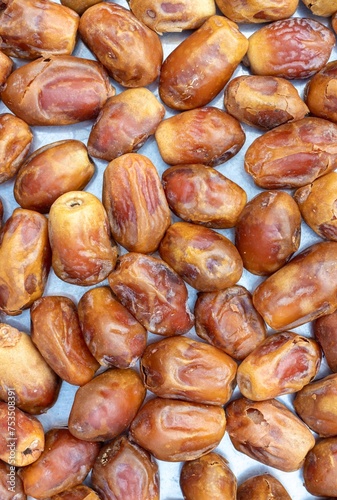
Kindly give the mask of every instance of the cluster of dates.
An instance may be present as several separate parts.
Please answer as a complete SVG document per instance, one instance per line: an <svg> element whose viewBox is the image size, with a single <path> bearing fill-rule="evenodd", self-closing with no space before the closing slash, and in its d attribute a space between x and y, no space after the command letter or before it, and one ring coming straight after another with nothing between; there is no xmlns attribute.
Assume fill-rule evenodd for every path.
<svg viewBox="0 0 337 500"><path fill-rule="evenodd" d="M311 16L296 18L297 0L253 1L129 0L129 9L116 3L93 0L0 0L0 98L10 111L0 115L0 183L12 182L17 207L7 219L0 233L0 309L3 315L16 316L29 308L31 327L30 335L4 322L0 324L0 499L102 500L154 500L159 498L158 461L183 462L179 481L185 500L291 498L280 482L270 474L255 475L239 485L225 458L214 451L227 431L235 449L265 465L286 472L302 469L305 487L312 495L337 497L337 172L337 61L328 62L335 44L337 1L302 0L315 16L331 17L332 30ZM244 171L261 192L248 201L246 191L215 168L234 157L244 145L246 125L263 131L248 147L244 156ZM93 123L86 145L74 138L55 142L31 152L35 126L67 126L89 120ZM78 386L66 428L45 431L37 417L56 403L62 381ZM45 293L51 268L62 282L87 288L76 305L69 297ZM152 136L166 167L161 178L153 162L137 151ZM15 458L8 444L8 388L16 397ZM300 246L302 218L323 239L292 258ZM164 60L161 34L193 30ZM106 162L101 198L84 189L98 174L92 157ZM251 293L239 283L244 269L265 279ZM72 55L79 36L97 60ZM248 38L239 30L240 23L267 23ZM312 321L314 335L310 338L288 330ZM332 374L313 382L320 369L323 351ZM19 468L14 496L7 483L11 465ZM308 79L303 101L291 80ZM224 89L224 109L208 105ZM251 74L231 78L241 62L249 68ZM294 412L276 398L292 393ZM192 312L188 287L198 292ZM30 61L13 69L13 58ZM148 343L148 332L165 338ZM92 489L82 484L90 470ZM222 233L233 228L235 243ZM111 78L125 89L117 95ZM158 97L149 90L158 81ZM199 340L186 335L194 327ZM240 397L231 398L237 385ZM172 213L181 220L172 223Z"/></svg>

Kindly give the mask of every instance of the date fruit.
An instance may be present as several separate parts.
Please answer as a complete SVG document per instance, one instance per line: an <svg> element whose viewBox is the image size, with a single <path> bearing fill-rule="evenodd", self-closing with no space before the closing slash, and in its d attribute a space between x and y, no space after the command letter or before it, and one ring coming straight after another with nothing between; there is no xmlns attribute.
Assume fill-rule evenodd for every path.
<svg viewBox="0 0 337 500"><path fill-rule="evenodd" d="M81 17L79 28L79 32L84 42L106 69L111 77L125 87L145 87L155 81L159 75L163 57L163 49L158 35L137 19L131 11L117 4L108 2L102 2L88 8Z"/></svg>
<svg viewBox="0 0 337 500"><path fill-rule="evenodd" d="M315 444L315 438L305 424L282 403L275 399L256 402L251 401L245 398L240 398L230 402L226 409L227 429L230 438L235 449L266 465L285 472L290 472L300 469L308 452Z"/></svg>
<svg viewBox="0 0 337 500"><path fill-rule="evenodd" d="M219 229L230 228L235 226L240 214L246 203L247 197L246 193L239 185L227 178L218 171L210 167L206 168L203 164L193 164L189 165L179 165L168 168L162 173L162 183L168 203L172 211L179 217L187 222L191 222L212 228Z"/></svg>
<svg viewBox="0 0 337 500"><path fill-rule="evenodd" d="M12 467L4 462L0 461L0 496L2 500L27 500L27 497L24 491L22 482L15 469L13 475L13 465Z"/></svg>
<svg viewBox="0 0 337 500"><path fill-rule="evenodd" d="M119 369L115 368L106 371L100 374L77 390L70 413L68 422L69 430L76 438L86 441L105 441L116 437L126 431L143 402L145 396L146 390L142 381L138 373L134 370L130 368L126 369Z"/></svg>
<svg viewBox="0 0 337 500"><path fill-rule="evenodd" d="M140 369L146 388L159 397L184 400L207 404L224 405L230 400L235 384L235 378L237 370L237 365L233 359L222 351L211 345L182 336L173 336L148 345L140 360Z"/></svg>
<svg viewBox="0 0 337 500"><path fill-rule="evenodd" d="M223 16L213 15L204 22L201 27L186 38L169 54L163 63L160 75L159 94L163 102L168 106L177 110L188 110L204 106L219 94L229 80L248 49L248 40L239 30L237 25Z"/></svg>
<svg viewBox="0 0 337 500"><path fill-rule="evenodd" d="M115 93L115 89L111 85L107 74L102 65L96 61L72 56L51 56L44 58L40 58L16 69L10 74L1 95L4 104L16 115L31 125L49 126L54 125L67 125L96 118L107 99Z"/></svg>
<svg viewBox="0 0 337 500"><path fill-rule="evenodd" d="M194 460L216 448L224 435L226 427L225 413L222 407L213 405L208 405L164 398L153 398L144 404L130 426L130 439L153 454L155 458L170 462Z"/></svg>
<svg viewBox="0 0 337 500"><path fill-rule="evenodd" d="M324 17L329 17L336 13L337 11L337 1L335 0L301 0L304 4L314 15Z"/></svg>
<svg viewBox="0 0 337 500"><path fill-rule="evenodd" d="M337 76L337 61L330 62L311 78L305 87L304 96L305 101L312 115L329 120L337 124L337 107L336 100Z"/></svg>
<svg viewBox="0 0 337 500"><path fill-rule="evenodd" d="M332 372L337 373L337 311L335 311L330 314L327 314L320 317L313 321L313 332L316 339L320 344L324 354L327 363L329 367Z"/></svg>
<svg viewBox="0 0 337 500"><path fill-rule="evenodd" d="M236 500L237 481L235 476L229 467L226 459L217 453L211 452L199 458L184 463L181 470L180 477L180 486L185 500L207 500L211 499L215 500L223 498L227 500Z"/></svg>
<svg viewBox="0 0 337 500"><path fill-rule="evenodd" d="M335 37L333 32L321 23L311 18L303 18L296 17L273 22L254 32L249 38L249 45L245 61L253 74L274 76L290 79L302 79L309 78L323 68L328 61L335 43Z"/></svg>
<svg viewBox="0 0 337 500"><path fill-rule="evenodd" d="M185 284L181 277L170 267L163 260L139 253L129 253L120 257L115 269L108 277L110 287L119 300L140 323L150 332L165 336L179 335L187 333L193 326L194 317L188 306L188 292Z"/></svg>
<svg viewBox="0 0 337 500"><path fill-rule="evenodd" d="M254 401L261 401L274 398L286 394L294 393L300 390L316 376L319 370L321 361L321 351L316 341L312 339L290 332L272 333L244 359L238 368L237 375L237 383L242 395Z"/></svg>
<svg viewBox="0 0 337 500"><path fill-rule="evenodd" d="M237 500L247 500L248 497L251 500L291 500L291 498L281 483L275 477L268 473L264 473L262 474L250 477L239 485L237 491Z"/></svg>
<svg viewBox="0 0 337 500"><path fill-rule="evenodd" d="M216 292L199 293L195 304L195 308L196 332L199 337L222 350L236 360L242 360L260 344L266 338L266 327L262 318L253 306L251 294L247 289L238 285Z"/></svg>
<svg viewBox="0 0 337 500"><path fill-rule="evenodd" d="M17 202L21 207L37 211L43 213L49 212L51 206L56 199L63 194L69 191L82 190L88 183L95 173L95 166L88 154L87 148L81 141L68 139L46 145L34 151L25 161L19 170L15 180L14 189L14 195Z"/></svg>
<svg viewBox="0 0 337 500"><path fill-rule="evenodd" d="M241 256L245 268L252 273L258 275L269 275L282 267L299 248L301 233L301 213L292 196L286 192L273 190L260 193L251 199L242 210L235 229L235 245Z"/></svg>
<svg viewBox="0 0 337 500"><path fill-rule="evenodd" d="M303 470L304 485L308 492L315 496L334 498L337 496L337 437L333 437L323 439L317 442L313 449L309 451L304 463Z"/></svg>
<svg viewBox="0 0 337 500"><path fill-rule="evenodd" d="M82 15L86 9L98 3L102 0L61 0L61 4L64 5L78 13L80 15Z"/></svg>
<svg viewBox="0 0 337 500"><path fill-rule="evenodd" d="M78 304L78 314L81 327L85 341L90 351L100 364L107 367L128 368L134 365L146 348L147 337L147 333L145 329L113 295L111 289L107 286L90 289L81 298Z"/></svg>
<svg viewBox="0 0 337 500"><path fill-rule="evenodd" d="M97 458L93 468L91 480L94 487L103 500L113 499L120 500L126 499L131 500L159 500L159 476L158 465L149 453L135 444L130 442L125 436L122 436L103 446Z"/></svg>
<svg viewBox="0 0 337 500"><path fill-rule="evenodd" d="M160 180L157 170L151 161L146 156L135 153L129 153L117 158L108 164L104 172L103 181L103 193L102 200L108 216L112 235L117 242L131 252L150 253L154 252L157 248L171 222L170 210Z"/></svg>
<svg viewBox="0 0 337 500"><path fill-rule="evenodd" d="M98 454L99 450L99 444L94 442L86 442L76 438L65 428L53 428L46 433L45 449L37 461L30 465L21 469L19 473L23 483L26 494L40 500L59 494L66 490L81 484L91 469Z"/></svg>
<svg viewBox="0 0 337 500"><path fill-rule="evenodd" d="M80 485L73 488L66 490L59 494L53 496L51 500L100 500L96 492L87 486L83 485Z"/></svg>
<svg viewBox="0 0 337 500"><path fill-rule="evenodd" d="M228 18L237 23L262 23L284 19L292 16L297 9L299 1L297 0L216 0L216 3L221 12Z"/></svg>
<svg viewBox="0 0 337 500"><path fill-rule="evenodd" d="M9 57L0 50L0 94L2 90L5 83L13 68L13 62L10 57Z"/></svg>
<svg viewBox="0 0 337 500"><path fill-rule="evenodd" d="M242 260L236 248L230 240L221 234L202 226L185 222L176 222L168 228L159 246L159 252L162 259L166 262L190 285L200 291L213 291L220 290L234 285L241 277L243 268L242 264Z"/></svg>
<svg viewBox="0 0 337 500"><path fill-rule="evenodd" d="M337 125L327 120L315 117L306 117L301 120L281 125L272 130L268 131L254 140L247 149L245 156L245 168L258 186L266 189L295 188L301 187L330 172L337 167Z"/></svg>
<svg viewBox="0 0 337 500"><path fill-rule="evenodd" d="M110 235L108 219L104 206L98 198L89 192L77 191L71 191L62 195L52 204L49 215L49 237L52 250L52 264L55 274L61 279L69 283L84 286L96 284L104 280L115 267L117 258L117 248Z"/></svg>

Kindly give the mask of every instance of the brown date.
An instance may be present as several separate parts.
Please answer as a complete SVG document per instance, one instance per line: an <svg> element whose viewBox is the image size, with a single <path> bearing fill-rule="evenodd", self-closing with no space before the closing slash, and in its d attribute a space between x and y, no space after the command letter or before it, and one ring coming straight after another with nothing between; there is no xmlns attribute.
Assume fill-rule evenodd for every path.
<svg viewBox="0 0 337 500"><path fill-rule="evenodd" d="M104 172L103 181L103 193L102 200L108 216L112 235L116 241L128 250L132 252L149 253L154 252L157 248L171 222L170 210L160 180L157 170L151 161L146 156L135 153L130 153L121 156L109 163Z"/></svg>
<svg viewBox="0 0 337 500"><path fill-rule="evenodd" d="M16 69L9 75L4 89L1 94L4 104L16 115L31 125L67 125L96 118L107 99L115 93L115 89L111 85L107 74L102 65L95 61L72 56L50 56L45 58L40 58Z"/></svg>
<svg viewBox="0 0 337 500"><path fill-rule="evenodd" d="M58 396L60 385L59 379L43 358L33 343L29 335L7 324L0 323L0 364L2 368L0 375L0 399L4 401L8 402L9 395L8 388L15 393L15 401L17 406L22 410L30 414L39 414L48 410L55 402Z"/></svg>
<svg viewBox="0 0 337 500"><path fill-rule="evenodd" d="M100 495L103 500L113 499L118 500L128 499L129 500L159 500L159 475L158 466L152 456L146 451L135 444L130 442L125 436L122 436L103 446L97 458L93 468L91 479L94 487Z"/></svg>
<svg viewBox="0 0 337 500"><path fill-rule="evenodd" d="M34 301L41 297L44 292L50 268L51 253L48 238L48 223L46 217L36 212L24 209L16 208L3 227L0 237L0 310L9 315L16 315L21 314L22 310L29 308Z"/></svg>
<svg viewBox="0 0 337 500"><path fill-rule="evenodd" d="M150 332L165 336L179 335L187 333L193 326L194 317L188 306L188 293L185 283L179 275L161 259L138 253L129 253L120 257L115 270L108 277L110 287L119 300L140 323Z"/></svg>
<svg viewBox="0 0 337 500"><path fill-rule="evenodd" d="M286 79L272 76L252 75L242 75L231 80L225 88L224 99L224 104L227 112L240 121L254 127L268 130L285 123L298 120L304 118L309 112L308 107L300 97L295 86Z"/></svg>
<svg viewBox="0 0 337 500"><path fill-rule="evenodd" d="M27 156L33 140L33 135L29 126L21 119L9 113L0 114L0 184L14 177Z"/></svg>
<svg viewBox="0 0 337 500"><path fill-rule="evenodd" d="M28 157L20 168L15 180L14 189L14 195L17 202L21 207L37 211L43 213L47 213L55 200L63 194L69 191L82 190L87 184L93 176L95 172L95 165L88 155L87 148L81 141L68 139L56 142L46 145L36 150Z"/></svg>
<svg viewBox="0 0 337 500"><path fill-rule="evenodd" d="M239 485L237 491L237 500L247 500L248 497L251 500L291 500L291 498L284 487L275 477L268 473L264 473L249 478Z"/></svg>
<svg viewBox="0 0 337 500"><path fill-rule="evenodd" d="M228 18L237 23L262 23L284 19L292 16L297 9L299 1L297 0L216 0L216 3L221 12Z"/></svg>
<svg viewBox="0 0 337 500"><path fill-rule="evenodd" d="M13 68L13 62L10 57L9 57L0 50L0 93L5 83Z"/></svg>
<svg viewBox="0 0 337 500"><path fill-rule="evenodd" d="M337 212L336 208L337 176L337 172L331 172L315 180L310 184L298 188L294 194L294 198L298 205L304 220L318 235L325 239L337 241L337 229L336 216Z"/></svg>
<svg viewBox="0 0 337 500"><path fill-rule="evenodd" d="M269 277L256 288L253 294L253 303L266 322L272 329L279 330L294 328L329 313L333 312L337 307L337 242L322 242L310 246L298 254L284 266Z"/></svg>
<svg viewBox="0 0 337 500"><path fill-rule="evenodd" d="M82 15L87 8L91 7L91 6L101 2L101 0L61 0L61 4L67 6L67 7L72 9L80 15Z"/></svg>
<svg viewBox="0 0 337 500"><path fill-rule="evenodd" d="M31 321L31 337L33 342L49 365L64 381L74 385L82 385L92 379L99 366L99 364L89 351L85 342L83 336L80 326L76 307L73 301L67 297L59 296L46 296L39 299L33 303L30 313Z"/></svg>
<svg viewBox="0 0 337 500"><path fill-rule="evenodd" d="M136 152L147 140L153 134L165 114L165 108L154 95L151 91L146 88L136 88L125 90L119 94L108 99L101 111L95 123L92 128L88 138L88 150L90 155L94 157L110 161L124 154Z"/></svg>
<svg viewBox="0 0 337 500"><path fill-rule="evenodd" d="M314 15L324 17L329 17L336 13L337 9L337 1L335 0L302 0L304 4Z"/></svg>
<svg viewBox="0 0 337 500"><path fill-rule="evenodd" d="M92 6L82 14L79 26L79 32L84 42L108 71L109 75L120 84L126 87L146 87L158 78L162 62L163 52L161 42L157 34L137 19L131 11L117 4L106 2L102 2Z"/></svg>
<svg viewBox="0 0 337 500"><path fill-rule="evenodd" d="M101 201L91 193L82 191L71 191L62 195L52 204L49 215L49 237L52 250L52 264L55 274L61 279L69 283L84 286L96 284L104 280L114 268L117 260L117 247L111 239L107 214Z"/></svg>
<svg viewBox="0 0 337 500"><path fill-rule="evenodd" d="M306 457L303 468L304 485L308 492L316 496L337 498L337 437L330 437L318 441L312 450L310 450Z"/></svg>
<svg viewBox="0 0 337 500"><path fill-rule="evenodd" d="M250 200L243 209L239 217L235 230L235 244L242 258L244 267L253 274L260 275L269 275L282 267L299 248L301 233L301 213L292 196L286 192L273 190L260 193Z"/></svg>
<svg viewBox="0 0 337 500"><path fill-rule="evenodd" d="M331 23L334 33L337 34L337 11L332 15L331 19Z"/></svg>
<svg viewBox="0 0 337 500"><path fill-rule="evenodd" d="M225 413L223 407L163 398L153 398L144 404L130 426L130 439L153 454L157 459L172 462L194 460L214 449L220 442L225 433L226 425Z"/></svg>
<svg viewBox="0 0 337 500"><path fill-rule="evenodd" d="M45 449L37 461L30 465L21 469L19 473L23 483L26 494L40 500L59 494L68 489L81 484L91 469L99 451L99 444L94 442L86 442L76 438L65 428L58 429L53 428L46 433Z"/></svg>
<svg viewBox="0 0 337 500"><path fill-rule="evenodd" d="M83 485L80 485L73 488L66 490L59 494L53 496L50 500L100 500L100 498L95 491L87 486Z"/></svg>
<svg viewBox="0 0 337 500"><path fill-rule="evenodd" d="M222 351L211 345L182 336L173 336L148 345L140 360L140 369L146 388L160 397L190 401L207 404L223 405L228 402L234 389L237 366L234 360Z"/></svg>
<svg viewBox="0 0 337 500"><path fill-rule="evenodd" d="M196 332L199 337L222 350L236 360L242 360L266 338L266 327L262 318L253 306L251 294L247 289L239 285L237 285L218 292L213 292L199 293L195 305Z"/></svg>
<svg viewBox="0 0 337 500"><path fill-rule="evenodd" d="M236 500L237 481L235 476L229 467L226 459L217 453L211 452L199 458L184 463L181 470L180 477L180 486L185 500L218 500L222 499L231 500Z"/></svg>
<svg viewBox="0 0 337 500"><path fill-rule="evenodd" d="M122 368L127 368L133 366L140 357L145 349L147 340L147 333L145 329L113 295L111 289L107 286L90 289L81 298L78 304L78 314L81 327L85 341L90 351L102 366Z"/></svg>
<svg viewBox="0 0 337 500"><path fill-rule="evenodd" d="M130 368L126 369L122 369L115 368L106 371L100 374L77 390L70 413L68 422L69 430L76 438L86 441L105 441L116 437L126 431L144 400L146 390L140 377L136 371Z"/></svg>
<svg viewBox="0 0 337 500"><path fill-rule="evenodd" d="M188 110L204 106L217 96L227 83L247 51L248 45L248 40L239 30L237 25L223 16L213 15L204 22L201 27L186 38L169 54L163 63L160 75L159 94L163 102L171 108L179 110Z"/></svg>
<svg viewBox="0 0 337 500"><path fill-rule="evenodd" d="M336 99L337 77L337 61L331 61L310 79L305 88L304 97L306 103L312 115L329 120L337 124L337 104Z"/></svg>
<svg viewBox="0 0 337 500"><path fill-rule="evenodd" d="M242 395L254 401L260 401L277 397L286 394L294 393L300 390L316 376L320 367L321 359L321 351L316 341L312 339L290 332L272 333L244 359L238 368L237 375L237 383Z"/></svg>
<svg viewBox="0 0 337 500"><path fill-rule="evenodd" d="M64 6L52 1L46 0L42 2L39 0L2 0L0 12L0 50L10 56L26 59L35 59L42 56L57 55L70 55L73 51L76 42L76 38L79 21L79 16L72 10Z"/></svg>
<svg viewBox="0 0 337 500"><path fill-rule="evenodd" d="M335 311L330 314L327 314L320 317L313 321L313 332L316 339L320 344L324 354L327 363L332 372L337 373L337 311Z"/></svg>
<svg viewBox="0 0 337 500"><path fill-rule="evenodd" d="M5 462L0 461L0 496L2 500L27 500L27 497L24 491L22 482L15 469L13 474L13 469L10 465L3 463Z"/></svg>
<svg viewBox="0 0 337 500"><path fill-rule="evenodd" d="M279 126L272 130L268 131L253 141L248 148L245 155L245 168L258 186L267 189L290 188L296 188L303 186L328 173L335 169L337 165L337 125L327 120L315 117L307 117L300 120Z"/></svg>
<svg viewBox="0 0 337 500"><path fill-rule="evenodd" d="M206 167L201 164L192 164L190 165L179 165L168 168L162 173L162 183L168 203L172 211L179 217L187 222L191 222L213 228L230 228L236 225L239 216L246 203L247 197L246 193L239 185L227 178L218 171L210 167Z"/></svg>
<svg viewBox="0 0 337 500"><path fill-rule="evenodd" d="M296 395L293 404L297 413L308 426L321 437L337 436L337 374L332 374L309 384L302 388Z"/></svg>
<svg viewBox="0 0 337 500"><path fill-rule="evenodd" d="M38 419L31 415L25 413L15 406L11 401L15 399L15 392L8 389L8 403L0 402L0 459L13 466L20 467L29 465L38 459L44 448L45 439L43 426ZM15 434L15 439L13 439L13 431Z"/></svg>
<svg viewBox="0 0 337 500"><path fill-rule="evenodd" d="M300 79L309 78L323 68L328 60L335 43L335 37L333 32L321 23L311 18L302 18L296 17L273 22L254 32L249 38L249 45L246 57L246 62L253 74L275 76L290 79Z"/></svg>
<svg viewBox="0 0 337 500"><path fill-rule="evenodd" d="M241 277L243 268L242 264L242 260L236 248L230 240L224 236L208 228L198 225L185 222L176 222L168 228L159 246L159 252L162 259L170 265L188 284L200 291L212 291L221 290L235 284Z"/></svg>
<svg viewBox="0 0 337 500"><path fill-rule="evenodd" d="M302 465L307 454L315 443L315 438L305 424L282 403L275 399L256 402L251 401L245 398L240 398L230 402L226 409L227 431L235 449L264 464L286 472L298 470Z"/></svg>

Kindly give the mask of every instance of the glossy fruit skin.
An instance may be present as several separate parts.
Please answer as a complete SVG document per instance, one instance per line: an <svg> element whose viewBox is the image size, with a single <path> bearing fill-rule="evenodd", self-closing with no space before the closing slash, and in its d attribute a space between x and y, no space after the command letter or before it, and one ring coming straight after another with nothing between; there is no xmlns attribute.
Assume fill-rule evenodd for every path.
<svg viewBox="0 0 337 500"><path fill-rule="evenodd" d="M237 500L245 500L248 495L251 500L268 500L272 499L283 500L291 500L291 498L281 483L275 477L268 473L264 473L259 475L253 476L247 479L242 483L238 486L237 495Z"/></svg>
<svg viewBox="0 0 337 500"><path fill-rule="evenodd" d="M80 485L73 488L66 490L59 494L53 496L51 500L100 500L96 492L87 486L83 485Z"/></svg>
<svg viewBox="0 0 337 500"><path fill-rule="evenodd" d="M329 1L323 0L303 0L304 5L309 9L310 9L313 14L317 16L325 17L329 17L334 15L336 12L337 8L337 4L336 0Z"/></svg>
<svg viewBox="0 0 337 500"><path fill-rule="evenodd" d="M1 461L0 462L0 494L2 500L27 500L27 497L24 491L22 482L19 476L15 473L13 477L13 469L11 469L11 466Z"/></svg>
<svg viewBox="0 0 337 500"><path fill-rule="evenodd" d="M265 23L270 21L274 21L287 18L292 16L296 10L298 5L298 0L219 0L215 0L218 7L225 16L237 23Z"/></svg>
<svg viewBox="0 0 337 500"><path fill-rule="evenodd" d="M0 92L1 92L5 83L13 68L13 63L12 59L5 54L0 50Z"/></svg>
<svg viewBox="0 0 337 500"><path fill-rule="evenodd" d="M316 339L320 344L324 354L327 363L331 371L335 373L337 372L337 323L337 312L335 311L330 314L327 314L320 317L313 321L313 332Z"/></svg>
<svg viewBox="0 0 337 500"><path fill-rule="evenodd" d="M70 8L76 12L80 15L82 15L86 9L98 3L102 0L61 0L61 4L66 6L66 7Z"/></svg>
<svg viewBox="0 0 337 500"><path fill-rule="evenodd" d="M336 497L337 491L336 473L337 461L337 437L330 437L318 441L312 450L310 450L305 460L303 468L304 487L313 495L328 497Z"/></svg>
<svg viewBox="0 0 337 500"><path fill-rule="evenodd" d="M304 90L304 99L312 115L329 120L335 123L337 122L337 109L334 97L335 93L337 73L337 61L331 61L325 65L322 69L309 80Z"/></svg>

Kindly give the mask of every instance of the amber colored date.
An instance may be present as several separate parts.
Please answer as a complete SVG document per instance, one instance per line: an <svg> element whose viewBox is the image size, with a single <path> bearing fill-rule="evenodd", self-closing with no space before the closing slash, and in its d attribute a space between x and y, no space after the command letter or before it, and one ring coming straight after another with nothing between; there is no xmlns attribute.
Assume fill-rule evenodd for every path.
<svg viewBox="0 0 337 500"><path fill-rule="evenodd" d="M329 17L336 13L337 9L337 1L335 0L302 0L305 6L316 16Z"/></svg>
<svg viewBox="0 0 337 500"><path fill-rule="evenodd" d="M327 438L318 441L312 450L310 450L306 457L303 467L303 471L304 485L308 492L315 496L324 497L336 497L337 493L337 483L336 479L337 461L337 436L333 437Z"/></svg>
<svg viewBox="0 0 337 500"><path fill-rule="evenodd" d="M100 499L96 492L92 489L84 485L80 485L73 488L66 490L59 494L53 496L51 500L100 500Z"/></svg>
<svg viewBox="0 0 337 500"><path fill-rule="evenodd" d="M237 491L237 500L245 500L248 498L251 500L287 500L291 500L291 498L282 484L275 477L268 473L265 473L250 477L239 485Z"/></svg>
<svg viewBox="0 0 337 500"><path fill-rule="evenodd" d="M61 4L66 6L66 7L70 8L76 12L80 15L82 15L86 9L98 3L102 0L61 0Z"/></svg>
<svg viewBox="0 0 337 500"><path fill-rule="evenodd" d="M218 7L225 16L237 23L262 23L284 19L292 16L297 9L299 1L297 0L219 0L215 0Z"/></svg>
<svg viewBox="0 0 337 500"><path fill-rule="evenodd" d="M11 474L13 470L10 465L0 461L0 496L2 500L27 500L27 497L24 491L22 481L19 476L15 474L13 479L11 478Z"/></svg>
<svg viewBox="0 0 337 500"><path fill-rule="evenodd" d="M327 314L320 317L313 321L313 332L316 339L320 344L324 354L327 363L332 372L337 372L337 311L335 311L330 314Z"/></svg>
<svg viewBox="0 0 337 500"><path fill-rule="evenodd" d="M309 80L305 88L304 95L305 101L312 115L329 120L337 124L337 108L335 88L336 88L337 68L337 61L331 61Z"/></svg>
<svg viewBox="0 0 337 500"><path fill-rule="evenodd" d="M0 93L2 89L13 68L13 62L10 57L9 57L0 50Z"/></svg>

